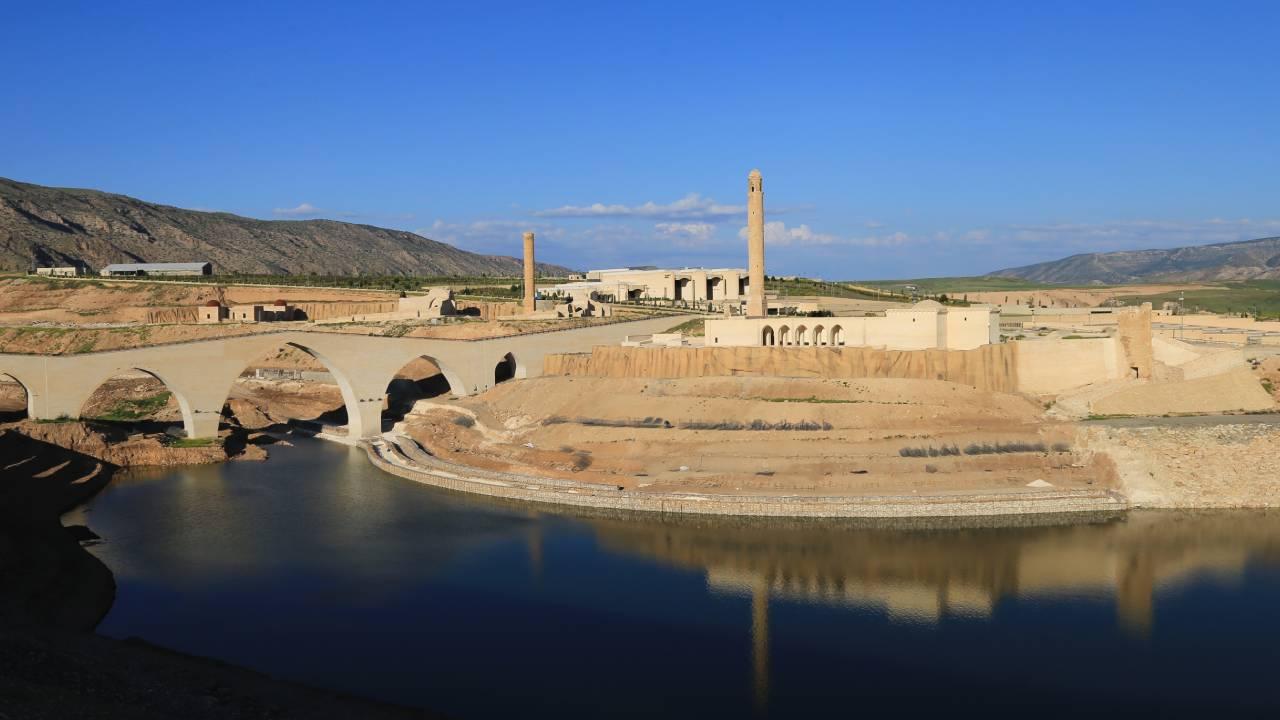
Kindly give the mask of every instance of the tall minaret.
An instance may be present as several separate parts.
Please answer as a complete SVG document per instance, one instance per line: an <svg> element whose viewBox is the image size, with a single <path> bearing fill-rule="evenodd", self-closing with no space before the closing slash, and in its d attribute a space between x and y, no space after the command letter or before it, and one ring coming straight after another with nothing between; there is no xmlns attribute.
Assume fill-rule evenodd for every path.
<svg viewBox="0 0 1280 720"><path fill-rule="evenodd" d="M535 290L535 267L534 244L535 236L533 232L523 232L523 260L524 286L523 309L526 314L531 314L536 311Z"/></svg>
<svg viewBox="0 0 1280 720"><path fill-rule="evenodd" d="M765 247L764 230L764 205L761 173L757 170L752 170L748 177L748 269L749 285L746 314L752 318L761 318L767 316L765 293L764 251Z"/></svg>

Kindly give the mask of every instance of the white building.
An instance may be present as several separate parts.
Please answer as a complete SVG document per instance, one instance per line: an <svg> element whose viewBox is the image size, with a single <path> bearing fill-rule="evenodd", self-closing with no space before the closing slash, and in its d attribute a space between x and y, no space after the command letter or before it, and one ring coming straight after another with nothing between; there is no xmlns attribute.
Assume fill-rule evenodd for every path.
<svg viewBox="0 0 1280 720"><path fill-rule="evenodd" d="M71 266L64 267L41 267L36 269L35 273L39 276L66 277L73 277L81 275L79 267Z"/></svg>
<svg viewBox="0 0 1280 720"><path fill-rule="evenodd" d="M212 275L212 264L208 262L188 262L186 263L123 263L107 265L100 270L100 275L105 277L124 276L194 276Z"/></svg>
<svg viewBox="0 0 1280 720"><path fill-rule="evenodd" d="M930 299L915 304L860 317L847 316L835 317L773 316L762 318L732 317L707 320L705 324L705 343L706 347L725 346L861 346L896 350L941 349L971 349L987 344L999 342L999 312L992 306L946 307Z"/></svg>
<svg viewBox="0 0 1280 720"><path fill-rule="evenodd" d="M694 302L733 300L745 299L749 285L746 269L716 269L702 268L662 269L650 267L593 270L586 274L586 280L555 285L552 289L566 296L588 291L597 299L607 302L631 301L645 299L663 299Z"/></svg>

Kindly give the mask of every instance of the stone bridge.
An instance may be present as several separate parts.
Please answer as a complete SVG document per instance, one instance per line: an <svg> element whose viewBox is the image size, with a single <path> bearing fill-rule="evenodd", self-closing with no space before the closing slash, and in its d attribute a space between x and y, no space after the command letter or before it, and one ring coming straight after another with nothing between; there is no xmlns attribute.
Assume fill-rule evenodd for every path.
<svg viewBox="0 0 1280 720"><path fill-rule="evenodd" d="M396 373L411 361L424 356L439 367L454 394L467 395L485 391L495 384L495 368L504 361L514 364L515 379L540 376L545 354L589 352L593 346L617 344L625 335L662 332L680 319L660 317L572 329L476 340L383 337L343 333L288 330L120 350L56 356L0 354L0 373L20 383L26 391L29 417L35 419L77 418L93 392L107 380L122 373L141 371L161 380L178 401L188 438L216 437L222 410L238 376L267 353L286 345L306 352L325 366L340 388L348 416L348 436L355 438L370 437L381 433L381 416L388 386Z"/></svg>

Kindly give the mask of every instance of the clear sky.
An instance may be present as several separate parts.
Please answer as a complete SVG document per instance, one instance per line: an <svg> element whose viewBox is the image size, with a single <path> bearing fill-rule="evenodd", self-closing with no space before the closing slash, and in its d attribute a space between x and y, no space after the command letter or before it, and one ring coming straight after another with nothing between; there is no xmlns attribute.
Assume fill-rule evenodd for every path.
<svg viewBox="0 0 1280 720"><path fill-rule="evenodd" d="M0 61L7 83L0 105L0 176L48 185L97 188L173 205L271 218L324 217L412 230L471 250L518 255L521 229L538 230L540 259L582 268L635 264L744 266L746 174L755 166L765 174L769 272L838 279L971 274L1088 251L1195 244L1280 234L1280 2L733 2L456 2L43 2L6 2L0 27Z"/></svg>

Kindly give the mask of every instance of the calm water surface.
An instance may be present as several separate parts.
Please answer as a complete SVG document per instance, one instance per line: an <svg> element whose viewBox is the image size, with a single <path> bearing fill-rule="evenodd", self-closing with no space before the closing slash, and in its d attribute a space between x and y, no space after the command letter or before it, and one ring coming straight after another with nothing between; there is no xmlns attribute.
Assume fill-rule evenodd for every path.
<svg viewBox="0 0 1280 720"><path fill-rule="evenodd" d="M1271 715L1280 710L1280 513L1144 514L1067 526L984 528L872 527L827 523L783 523L570 516L445 493L381 473L359 451L301 438L295 448L273 447L271 460L126 475L66 521L86 523L106 540L93 549L117 575L118 601L98 631L116 637L136 636L183 651L233 662L285 678L473 719L535 714L585 718L612 715L797 717L868 710L1056 714Z"/></svg>

